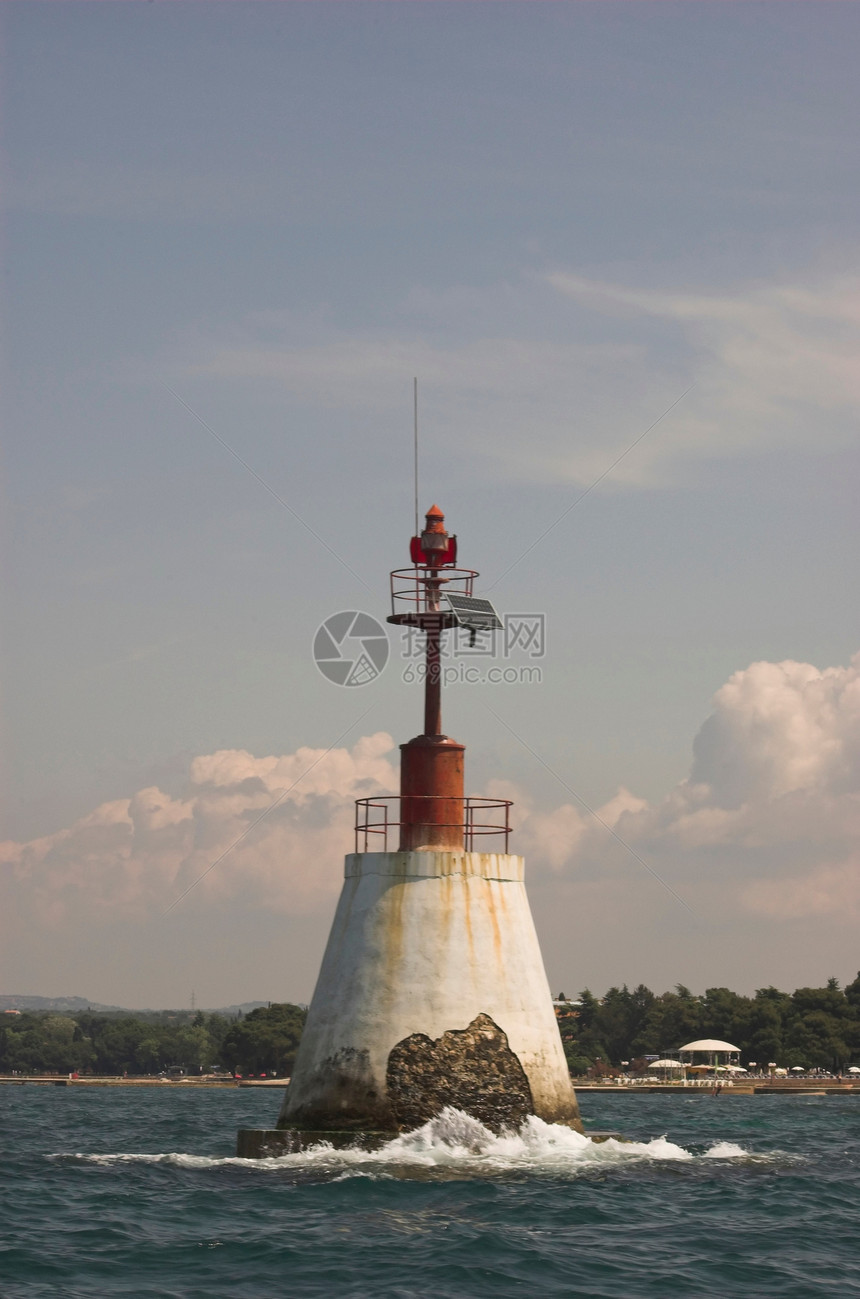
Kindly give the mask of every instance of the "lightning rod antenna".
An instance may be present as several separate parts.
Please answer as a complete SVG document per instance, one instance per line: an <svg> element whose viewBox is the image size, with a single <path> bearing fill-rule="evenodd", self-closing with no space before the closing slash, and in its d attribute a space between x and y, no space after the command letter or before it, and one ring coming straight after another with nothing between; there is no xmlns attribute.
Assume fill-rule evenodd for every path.
<svg viewBox="0 0 860 1299"><path fill-rule="evenodd" d="M415 536L419 536L419 504L418 481L418 381L416 376L413 381L414 413L414 498Z"/></svg>

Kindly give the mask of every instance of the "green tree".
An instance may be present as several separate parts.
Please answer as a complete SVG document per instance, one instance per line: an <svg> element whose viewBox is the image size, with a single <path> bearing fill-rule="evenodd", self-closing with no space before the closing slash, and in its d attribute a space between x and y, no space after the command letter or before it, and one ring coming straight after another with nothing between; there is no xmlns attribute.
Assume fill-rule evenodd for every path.
<svg viewBox="0 0 860 1299"><path fill-rule="evenodd" d="M761 997L757 993L755 998L750 1000L733 1040L741 1048L742 1060L746 1062L755 1061L758 1066L766 1067L770 1062L781 1062L783 1054L783 1016L780 1002L768 997Z"/></svg>
<svg viewBox="0 0 860 1299"><path fill-rule="evenodd" d="M31 1013L17 1017L14 1026L5 1027L0 1042L0 1068L4 1071L63 1073L83 1070L91 1063L94 1054L90 1043L79 1031L74 1019L58 1014Z"/></svg>
<svg viewBox="0 0 860 1299"><path fill-rule="evenodd" d="M587 987L579 994L578 1021L581 1032L588 1032L594 1027L600 1007L598 1000Z"/></svg>
<svg viewBox="0 0 860 1299"><path fill-rule="evenodd" d="M138 1071L137 1054L141 1043L152 1034L150 1026L135 1018L125 1016L115 1019L107 1019L94 1030L93 1043L95 1050L95 1066L97 1073L114 1074L134 1073Z"/></svg>
<svg viewBox="0 0 860 1299"><path fill-rule="evenodd" d="M785 1041L785 1057L790 1065L798 1065L838 1070L847 1062L851 1054L844 1033L846 1023L844 1019L819 1010L815 1010L793 1020L788 1030Z"/></svg>
<svg viewBox="0 0 860 1299"><path fill-rule="evenodd" d="M743 1046L738 1040L742 1035L745 1019L751 1003L749 998L744 997L724 987L706 989L702 1005L702 1027L704 1035Z"/></svg>
<svg viewBox="0 0 860 1299"><path fill-rule="evenodd" d="M676 992L666 992L655 998L648 1011L641 1028L631 1044L631 1055L636 1056L648 1053L676 1050L689 1041L701 1037L703 1028L703 1006L701 1001L682 985L678 985Z"/></svg>
<svg viewBox="0 0 860 1299"><path fill-rule="evenodd" d="M853 1016L860 1016L860 972L859 971L856 979L844 989L844 996Z"/></svg>
<svg viewBox="0 0 860 1299"><path fill-rule="evenodd" d="M656 998L648 988L641 984L631 993L626 984L621 987L611 987L590 1017L591 1026L588 1034L583 1034L584 1038L588 1036L606 1052L602 1057L616 1064L633 1057L635 1044L641 1036L653 1007Z"/></svg>
<svg viewBox="0 0 860 1299"><path fill-rule="evenodd" d="M601 1057L609 1062L615 1062L625 1058L630 1037L631 1011L631 997L628 989L625 984L621 989L614 987L610 988L599 1006L591 1033L595 1043L599 1042L601 1049Z"/></svg>
<svg viewBox="0 0 860 1299"><path fill-rule="evenodd" d="M160 1072L163 1066L161 1043L156 1035L152 1034L141 1038L134 1049L134 1061L137 1071L143 1074L147 1074Z"/></svg>
<svg viewBox="0 0 860 1299"><path fill-rule="evenodd" d="M236 1073L276 1073L281 1076L291 1073L306 1017L306 1009L292 1004L274 1004L267 1008L258 1008L233 1025L225 1035L221 1048L222 1062Z"/></svg>

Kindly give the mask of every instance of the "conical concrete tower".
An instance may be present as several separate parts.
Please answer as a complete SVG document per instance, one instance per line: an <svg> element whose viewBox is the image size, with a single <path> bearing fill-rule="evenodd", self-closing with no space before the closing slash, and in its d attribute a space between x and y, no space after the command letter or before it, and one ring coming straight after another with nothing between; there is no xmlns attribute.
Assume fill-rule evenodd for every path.
<svg viewBox="0 0 860 1299"><path fill-rule="evenodd" d="M491 605L471 594L476 572L456 568L456 538L446 533L442 512L435 506L427 513L425 530L411 541L412 568L392 573L392 623L413 626L426 635L425 718L424 732L401 747L400 794L357 801L356 850L345 858L345 879L277 1131L240 1133L239 1154L251 1157L301 1147L314 1140L370 1142L419 1125L449 1105L469 1113L494 1130L517 1126L529 1114L582 1129L524 885L524 858L508 853L510 802L464 796L464 746L442 733L440 642L445 631L459 624L476 631L499 624Z"/></svg>

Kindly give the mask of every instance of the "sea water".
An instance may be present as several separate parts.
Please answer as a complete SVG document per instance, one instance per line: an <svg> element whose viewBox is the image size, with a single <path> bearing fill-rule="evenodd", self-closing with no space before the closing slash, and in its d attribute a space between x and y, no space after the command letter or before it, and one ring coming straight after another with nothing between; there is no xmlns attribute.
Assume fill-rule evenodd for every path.
<svg viewBox="0 0 860 1299"><path fill-rule="evenodd" d="M455 1110L371 1154L325 1147L277 1159L244 1162L232 1156L238 1127L272 1127L280 1098L272 1089L201 1089L167 1083L159 1088L0 1086L3 1145L0 1292L4 1299L78 1299L113 1296L243 1299L247 1296L347 1296L356 1299L485 1299L522 1295L606 1297L781 1296L860 1295L860 1097L583 1096L586 1126L621 1131L631 1140L598 1143L533 1118L518 1132L498 1137Z"/></svg>

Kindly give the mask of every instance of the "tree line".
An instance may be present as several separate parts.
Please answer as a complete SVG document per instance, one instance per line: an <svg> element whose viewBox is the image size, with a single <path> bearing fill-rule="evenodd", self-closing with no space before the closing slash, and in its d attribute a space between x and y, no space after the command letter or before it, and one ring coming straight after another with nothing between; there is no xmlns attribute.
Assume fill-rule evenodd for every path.
<svg viewBox="0 0 860 1299"><path fill-rule="evenodd" d="M159 1012L142 1014L25 1012L0 1016L0 1074L72 1073L114 1076L146 1076L180 1070L189 1074L211 1073L215 1068L230 1073L285 1076L291 1073L307 1009L294 1004L274 1004L235 1018L201 1012Z"/></svg>
<svg viewBox="0 0 860 1299"><path fill-rule="evenodd" d="M718 1038L738 1046L742 1063L839 1070L860 1059L860 975L843 989L834 977L822 988L799 988L790 994L770 986L748 997L724 987L710 988L700 997L679 983L674 991L656 994L644 985L613 987L600 999L585 989L576 1001L559 1006L559 1025L566 1057L573 1074L640 1061L647 1055L665 1055L698 1038ZM230 1074L284 1076L291 1074L307 1012L305 1007L283 1002L235 1018L201 1012L155 1012L138 1014L29 1012L0 1016L0 1073L67 1073L142 1076L182 1069L189 1074L209 1073L217 1067Z"/></svg>
<svg viewBox="0 0 860 1299"><path fill-rule="evenodd" d="M835 1071L860 1060L860 974L844 990L834 977L822 988L800 987L790 994L771 986L757 990L751 998L722 987L710 988L700 997L679 983L674 991L656 994L642 984L631 991L627 985L611 988L602 999L585 989L577 1002L559 1007L559 1028L571 1073L579 1075L602 1065L615 1067L641 1060L647 1055L668 1055L694 1039L713 1038L729 1042L739 1048L743 1065L820 1068Z"/></svg>

